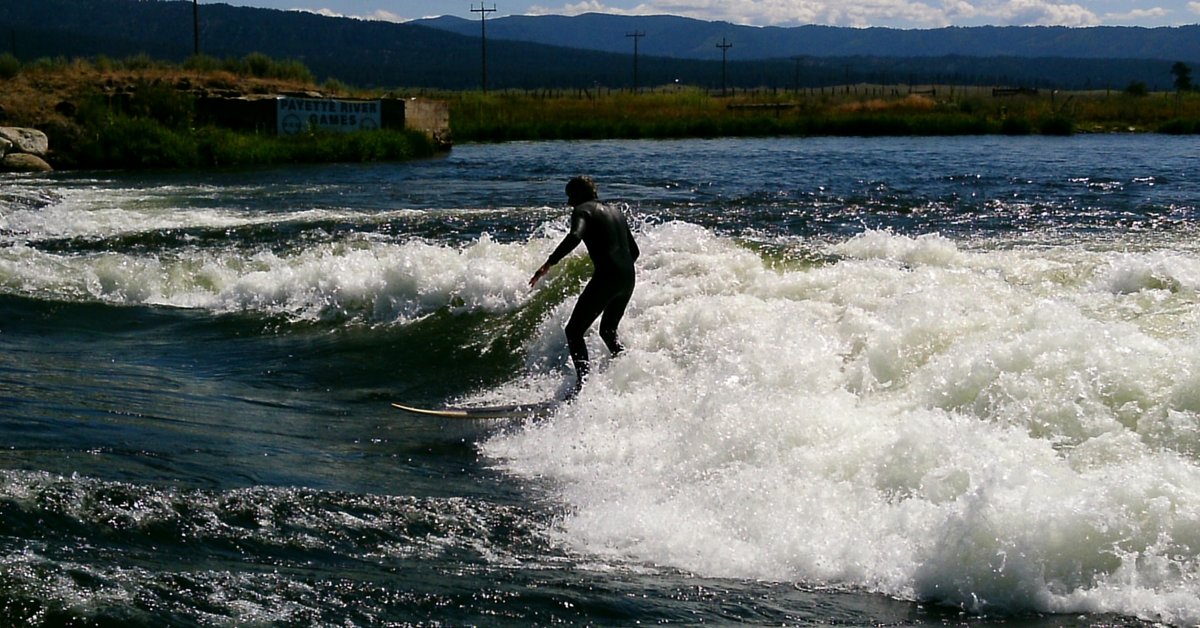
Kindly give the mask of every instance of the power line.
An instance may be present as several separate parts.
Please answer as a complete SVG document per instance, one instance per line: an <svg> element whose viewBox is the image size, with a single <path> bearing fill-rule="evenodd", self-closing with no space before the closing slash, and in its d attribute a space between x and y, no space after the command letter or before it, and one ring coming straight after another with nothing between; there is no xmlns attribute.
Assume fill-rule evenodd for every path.
<svg viewBox="0 0 1200 628"><path fill-rule="evenodd" d="M480 13L481 17L481 84L483 93L487 93L487 63L486 40L486 15L497 10L494 3L491 8L486 8L482 2L477 10L472 3L470 11L474 13Z"/></svg>
<svg viewBox="0 0 1200 628"><path fill-rule="evenodd" d="M733 46L733 44L726 41L724 36L721 43L716 45L716 47L722 49L722 96L726 96L726 56L727 50Z"/></svg>
<svg viewBox="0 0 1200 628"><path fill-rule="evenodd" d="M642 37L647 36L641 30L636 30L633 32L626 32L625 36L634 38L634 94L637 94L637 40L641 40Z"/></svg>
<svg viewBox="0 0 1200 628"><path fill-rule="evenodd" d="M199 17L198 0L193 0L193 13L194 47L194 56L200 56L200 44L199 21Z"/></svg>

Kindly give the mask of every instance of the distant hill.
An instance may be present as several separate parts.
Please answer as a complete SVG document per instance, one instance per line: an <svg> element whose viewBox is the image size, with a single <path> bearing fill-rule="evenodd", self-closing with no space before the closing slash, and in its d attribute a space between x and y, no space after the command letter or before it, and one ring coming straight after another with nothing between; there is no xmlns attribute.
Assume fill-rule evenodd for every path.
<svg viewBox="0 0 1200 628"><path fill-rule="evenodd" d="M955 56L982 57L1047 57L1093 59L1148 59L1200 62L1200 26L1150 28L1124 27L955 27L921 30L906 30L886 28L845 28L812 25L786 28L748 26L671 16L626 16L591 13L577 16L512 16L492 19L487 22L488 37L616 53L631 53L633 45L629 33L641 32L646 35L638 40L640 53L652 56L710 60L722 58L716 44L724 40L733 44L728 56L742 60L776 59L797 56L834 57L932 57ZM469 36L479 36L479 21L447 16L411 22Z"/></svg>
<svg viewBox="0 0 1200 628"><path fill-rule="evenodd" d="M1200 28L1170 29L940 29L928 31L802 27L796 29L756 28L670 17L652 18L587 15L576 17L502 18L488 21L488 85L492 88L626 88L632 86L632 44L626 32L642 31L638 69L640 86L680 83L714 88L721 86L722 66L715 43L725 37L734 43L727 67L728 86L782 88L826 86L849 83L975 84L1065 88L1123 88L1132 81L1143 81L1153 89L1170 89L1172 62L1199 60ZM331 78L362 87L468 89L481 85L479 23L453 18L405 24L326 17L309 13L206 4L200 5L202 53L218 57L241 56L254 52L304 62L320 80ZM10 51L23 60L62 56L127 56L139 53L177 61L192 55L192 2L185 0L0 0L0 51Z"/></svg>

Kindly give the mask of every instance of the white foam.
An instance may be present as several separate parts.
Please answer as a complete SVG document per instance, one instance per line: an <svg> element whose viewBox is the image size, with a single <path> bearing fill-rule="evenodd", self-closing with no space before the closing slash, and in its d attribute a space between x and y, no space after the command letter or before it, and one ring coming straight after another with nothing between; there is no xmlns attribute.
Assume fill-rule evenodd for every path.
<svg viewBox="0 0 1200 628"><path fill-rule="evenodd" d="M828 248L831 264L771 270L753 253L695 226L672 222L643 232L638 288L621 332L629 351L597 373L578 399L550 420L491 437L484 450L514 474L555 480L571 513L560 522L561 541L582 551L680 568L708 575L850 586L985 611L1113 612L1178 624L1200 622L1200 329L1191 277L1200 255L1180 248L1131 255L1110 247L960 248L948 239L871 232ZM558 353L569 300L551 316L529 350L548 359ZM1122 270L1140 266L1177 281L1125 281Z"/></svg>
<svg viewBox="0 0 1200 628"><path fill-rule="evenodd" d="M621 331L629 351L611 363L592 337L600 368L581 396L549 421L493 436L484 450L515 474L554 480L571 512L559 525L562 541L582 551L695 571L699 574L849 586L984 610L1114 612L1178 624L1200 623L1200 320L1200 253L1191 244L1001 247L871 231L819 251L829 263L771 268L755 253L695 225L674 222L640 228L639 286ZM526 281L561 237L561 219L543 226L528 243L499 243L485 236L463 247L377 236L299 243L292 251L185 248L162 252L56 254L20 243L20 238L94 236L182 225L235 225L271 218L178 209L180 217L136 204L72 217L4 214L19 241L0 249L0 287L8 292L62 298L392 324L414 320L439 309L506 312L529 303ZM570 297L551 311L527 345L531 369L545 373L492 392L496 399L538 399L557 385L550 367L565 364L562 329L574 303Z"/></svg>
<svg viewBox="0 0 1200 628"><path fill-rule="evenodd" d="M379 242L366 239L336 243L319 243L289 254L265 250L247 254L234 249L186 249L158 254L118 254L60 255L17 244L0 249L0 283L17 292L69 299L94 299L121 304L146 304L202 309L218 312L253 312L305 320L350 318L370 322L394 323L412 320L444 307L465 311L508 311L529 299L526 283L531 268L537 268L532 247L498 243L486 236L463 248L429 244L421 241Z"/></svg>
<svg viewBox="0 0 1200 628"><path fill-rule="evenodd" d="M428 243L417 237L360 234L346 238L298 240L289 248L179 247L164 252L49 252L38 247L44 241L67 238L97 241L112 237L162 233L177 229L230 229L255 226L300 226L328 221L381 224L424 214L421 210L401 209L363 213L349 209L311 209L272 213L225 207L181 207L178 198L202 196L203 188L95 189L87 186L62 190L50 203L31 208L14 202L0 210L0 232L8 245L0 248L0 286L7 291L53 299L94 300L127 305L152 305L285 316L295 320L346 319L385 324L410 322L446 306L456 311L508 311L525 303L530 295L525 282L553 246L548 238L561 237L560 228L548 225L539 230L543 237L528 244L504 245L485 235L464 246ZM456 213L513 211L484 209Z"/></svg>
<svg viewBox="0 0 1200 628"><path fill-rule="evenodd" d="M276 213L243 207L236 199L237 188L228 186L216 187L201 185L122 188L109 182L93 182L79 181L78 185L57 187L52 192L37 184L15 190L18 197L31 200L0 204L0 242L30 243L56 239L76 238L94 240L129 235L150 234L182 229L231 229L249 226L303 224L324 221L365 222L380 223L422 215L423 210L400 208L388 211L365 212L336 208L292 208ZM225 204L202 202L216 196L226 196ZM261 193L258 188L252 187L243 191L252 197Z"/></svg>

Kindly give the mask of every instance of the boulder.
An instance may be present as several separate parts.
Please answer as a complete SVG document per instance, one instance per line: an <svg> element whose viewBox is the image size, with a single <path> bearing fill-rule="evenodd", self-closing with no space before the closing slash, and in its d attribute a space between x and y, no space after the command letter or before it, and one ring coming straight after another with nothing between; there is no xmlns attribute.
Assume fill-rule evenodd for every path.
<svg viewBox="0 0 1200 628"><path fill-rule="evenodd" d="M54 169L42 158L32 154L24 153L11 153L4 156L0 161L0 170L11 172L49 172Z"/></svg>
<svg viewBox="0 0 1200 628"><path fill-rule="evenodd" d="M6 139L15 146L9 150L14 152L25 153L45 158L49 150L48 139L45 133L34 129L15 127L0 127L0 139Z"/></svg>
<svg viewBox="0 0 1200 628"><path fill-rule="evenodd" d="M4 156L12 150L13 144L12 142L4 138L0 137L0 157Z"/></svg>

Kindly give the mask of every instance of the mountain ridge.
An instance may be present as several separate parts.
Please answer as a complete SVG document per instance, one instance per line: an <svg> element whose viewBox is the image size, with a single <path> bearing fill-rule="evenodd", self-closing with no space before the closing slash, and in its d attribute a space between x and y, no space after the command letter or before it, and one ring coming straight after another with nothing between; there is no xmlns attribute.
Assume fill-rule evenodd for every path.
<svg viewBox="0 0 1200 628"><path fill-rule="evenodd" d="M631 32L646 33L638 42L641 55L710 60L722 58L715 44L723 39L734 45L729 54L745 60L762 60L804 56L829 57L873 56L877 57L998 56L1105 59L1118 58L1200 61L1200 26L1154 27L1097 26L1080 28L1049 26L999 26L947 27L935 29L855 28L812 25L789 27L757 27L666 15L636 16L587 13L576 16L507 16L487 20L488 38L519 41L618 53L632 53ZM479 21L452 16L444 16L409 22L467 36L479 36Z"/></svg>
<svg viewBox="0 0 1200 628"><path fill-rule="evenodd" d="M776 35L784 29L748 27L671 17L655 21L595 14L581 18L530 18L508 23L504 17L488 21L488 87L498 89L589 89L598 87L626 89L634 85L632 43L626 34L634 30L648 33L640 42L637 83L640 87L685 84L717 89L727 75L730 88L814 88L851 83L1001 85L1071 89L1123 88L1136 80L1154 89L1171 89L1170 64L1190 57L1149 58L1164 46L1139 40L1129 44L1129 58L1037 57L948 54L955 47L905 42L906 56L867 55L866 51L886 49L870 42L879 37L906 38L929 33L885 29L856 31L821 27L787 32L789 37L805 33L809 44L830 52L859 50L865 53L843 56L783 54L777 44L756 49L743 35ZM216 57L242 56L254 52L303 62L319 80L335 79L363 88L478 89L482 82L479 23L450 17L439 22L471 30L457 34L421 21L403 24L330 17L313 13L212 4L200 6L201 52ZM181 62L193 53L192 2L181 0L0 0L0 36L8 34L13 52L24 61L44 57L97 56L124 57L140 53ZM526 35L535 34L535 23L559 30L558 45L501 38L507 24L524 25ZM653 54L657 46L670 45L665 32L676 31L698 58ZM713 42L724 37L735 41L726 66ZM614 50L596 50L562 45L597 45L580 32L589 32ZM992 30L950 30L946 34L976 39ZM1035 36L1051 32L1022 27L1009 35ZM840 44L822 44L817 37L856 37ZM1121 38L1109 33L1109 51L1125 51L1112 41ZM1170 31L1195 35L1200 48L1200 29ZM1120 30L1120 34L1137 39L1145 33ZM777 56L754 60L753 54Z"/></svg>

